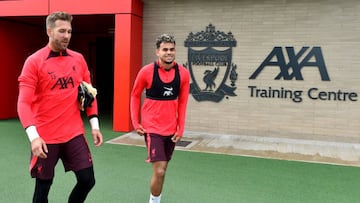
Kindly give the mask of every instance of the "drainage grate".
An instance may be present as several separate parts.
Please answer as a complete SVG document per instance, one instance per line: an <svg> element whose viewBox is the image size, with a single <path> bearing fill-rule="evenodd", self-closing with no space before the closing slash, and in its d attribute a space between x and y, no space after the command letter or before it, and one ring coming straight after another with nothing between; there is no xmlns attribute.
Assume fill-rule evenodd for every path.
<svg viewBox="0 0 360 203"><path fill-rule="evenodd" d="M177 142L176 145L176 146L183 147L187 147L190 143L191 145L192 141L187 141L181 140Z"/></svg>

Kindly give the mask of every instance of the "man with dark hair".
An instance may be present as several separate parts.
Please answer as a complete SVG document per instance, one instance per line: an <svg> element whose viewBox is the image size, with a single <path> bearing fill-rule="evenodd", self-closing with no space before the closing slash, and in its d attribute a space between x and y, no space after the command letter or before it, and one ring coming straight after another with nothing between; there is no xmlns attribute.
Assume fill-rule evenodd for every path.
<svg viewBox="0 0 360 203"><path fill-rule="evenodd" d="M181 65L175 62L175 40L173 36L168 34L163 34L156 39L156 53L158 60L143 67L139 72L135 81L131 95L131 113L132 123L134 128L138 134L144 136L148 153L148 157L146 161L152 163L153 173L150 184L150 198L149 203L160 203L162 189L164 182L166 170L173 153L176 143L180 140L183 135L185 122L186 109L190 87L189 84L190 76L188 70ZM146 89L146 95L141 110L141 119L139 119L141 96L144 89Z"/></svg>
<svg viewBox="0 0 360 203"><path fill-rule="evenodd" d="M30 172L32 177L36 179L33 203L47 203L49 191L53 181L55 166L60 158L66 171L73 171L76 176L77 182L68 199L69 203L83 203L95 183L92 158L85 136L85 132L80 109L84 110L89 118L95 146L99 146L104 142L99 126L96 97L96 91L91 87L90 74L86 62L81 54L67 48L72 34L72 16L65 12L54 12L46 18L46 29L49 40L47 45L30 56L26 59L19 80L18 115L31 143L31 151ZM79 86L86 86L85 92L90 95L91 102L84 102L85 98L79 99ZM84 107L84 103L89 104Z"/></svg>

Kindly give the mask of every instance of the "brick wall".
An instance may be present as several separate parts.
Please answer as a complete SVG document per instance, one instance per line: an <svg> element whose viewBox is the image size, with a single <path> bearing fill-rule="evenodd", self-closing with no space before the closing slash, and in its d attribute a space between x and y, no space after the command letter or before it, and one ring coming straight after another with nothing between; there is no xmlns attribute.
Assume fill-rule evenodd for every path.
<svg viewBox="0 0 360 203"><path fill-rule="evenodd" d="M360 95L355 99L358 101L318 100L309 99L307 92L310 88L315 87L324 92L351 92L355 94L360 94L359 78L360 78L360 2L356 0L337 1L333 0L303 0L299 1L291 0L225 0L221 1L211 0L199 0L195 1L185 0L144 0L143 39L143 65L156 59L154 42L156 37L162 33L170 33L175 35L177 42L177 61L182 64L188 61L187 55L188 49L183 45L190 32L196 33L204 30L210 22L214 25L215 29L226 33L231 31L237 41L237 46L233 48L232 60L237 66L238 79L236 83L236 96L225 98L218 103L209 101L198 102L190 94L187 115L186 130L216 133L255 135L280 137L312 138L328 140L360 141ZM296 54L304 47L310 47L298 60L299 64L313 47L320 47L330 81L322 81L317 67L302 67L301 72L304 80L274 80L275 76L280 73L280 68L275 66L266 66L256 79L250 80L249 78L275 47L281 47L287 64L290 60L284 47L293 47ZM302 91L302 102L294 102L290 99L257 97L250 97L250 90L248 86L255 86L262 89L275 89L298 90ZM318 61L313 58L309 62Z"/></svg>

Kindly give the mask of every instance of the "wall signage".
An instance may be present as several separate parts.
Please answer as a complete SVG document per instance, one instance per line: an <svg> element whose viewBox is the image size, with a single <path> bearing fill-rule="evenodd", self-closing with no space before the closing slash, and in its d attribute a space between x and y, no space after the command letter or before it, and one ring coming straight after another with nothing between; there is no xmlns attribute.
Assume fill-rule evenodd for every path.
<svg viewBox="0 0 360 203"><path fill-rule="evenodd" d="M322 81L330 81L330 77L329 77L322 52L320 47L302 47L299 52L295 52L293 47L285 47L288 60L288 62L286 62L282 47L274 47L273 49L261 64L249 78L251 80L255 80L265 68L276 68L281 71L274 77L274 80L304 80L301 71L305 68L310 68L319 73ZM302 102L305 94L310 100L325 101L340 101L345 102L347 101L354 102L358 100L358 94L355 92L338 89L333 90L323 89L316 87L312 87L306 90L298 89L292 89L284 87L260 87L253 85L248 87L250 97L254 98L269 99L275 98L282 99L288 99L296 103Z"/></svg>
<svg viewBox="0 0 360 203"><path fill-rule="evenodd" d="M236 96L235 92L237 76L237 65L232 63L232 47L236 47L236 41L231 32L226 33L215 30L215 26L209 24L204 31L198 32L194 34L191 31L184 43L185 47L188 47L188 62L184 65L189 69L192 81L190 85L190 92L196 101L207 101L220 102L224 97L228 98L228 96ZM229 79L230 81L230 85L226 84Z"/></svg>
<svg viewBox="0 0 360 203"><path fill-rule="evenodd" d="M196 101L207 101L220 102L224 97L228 99L231 96L237 96L235 92L236 88L236 82L238 78L237 65L232 62L232 48L236 46L236 40L231 32L226 33L215 30L215 26L209 24L204 31L194 33L190 32L187 38L184 42L184 46L188 48L188 61L183 65L189 69L192 82L190 85L190 92ZM250 76L248 80L258 80L258 76L266 69L271 68L280 71L274 75L274 80L293 81L293 80L304 81L303 70L310 70L319 73L319 82L331 82L321 47L317 46L312 47L308 46L301 47L297 52L293 46L283 47L275 46ZM263 99L282 99L289 100L295 103L299 103L307 99L318 101L326 101L353 102L358 101L358 93L353 91L338 89L331 89L315 87L311 87L307 89L295 88L288 88L281 85L276 87L272 86L249 85L248 88L250 98Z"/></svg>

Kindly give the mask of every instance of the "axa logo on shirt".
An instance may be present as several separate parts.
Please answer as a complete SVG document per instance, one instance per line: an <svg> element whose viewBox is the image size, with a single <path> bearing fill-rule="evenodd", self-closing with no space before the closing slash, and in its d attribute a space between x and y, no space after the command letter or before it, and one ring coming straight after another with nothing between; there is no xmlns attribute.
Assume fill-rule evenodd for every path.
<svg viewBox="0 0 360 203"><path fill-rule="evenodd" d="M312 68L319 73L322 81L330 81L330 79L322 52L320 47L313 47L309 50L310 47L302 47L296 54L294 47L285 47L288 58L288 62L286 62L282 47L274 47L270 53L261 64L249 78L250 80L254 80L264 69L272 66L279 67L280 71L274 78L274 80L302 80L304 79L301 71L305 68ZM297 89L295 90L282 87L259 87L252 85L248 86L250 93L250 97L261 98L270 98L291 99L294 103L303 102L302 93L305 91ZM358 94L355 92L344 91L340 89L334 90L321 90L316 87L312 87L307 90L305 90L309 99L321 101L357 101Z"/></svg>
<svg viewBox="0 0 360 203"><path fill-rule="evenodd" d="M60 89L67 89L69 84L73 86L71 87L74 88L75 86L74 82L72 77L71 76L69 77L61 77L57 79L55 84L52 86L51 90L52 90L57 87Z"/></svg>

